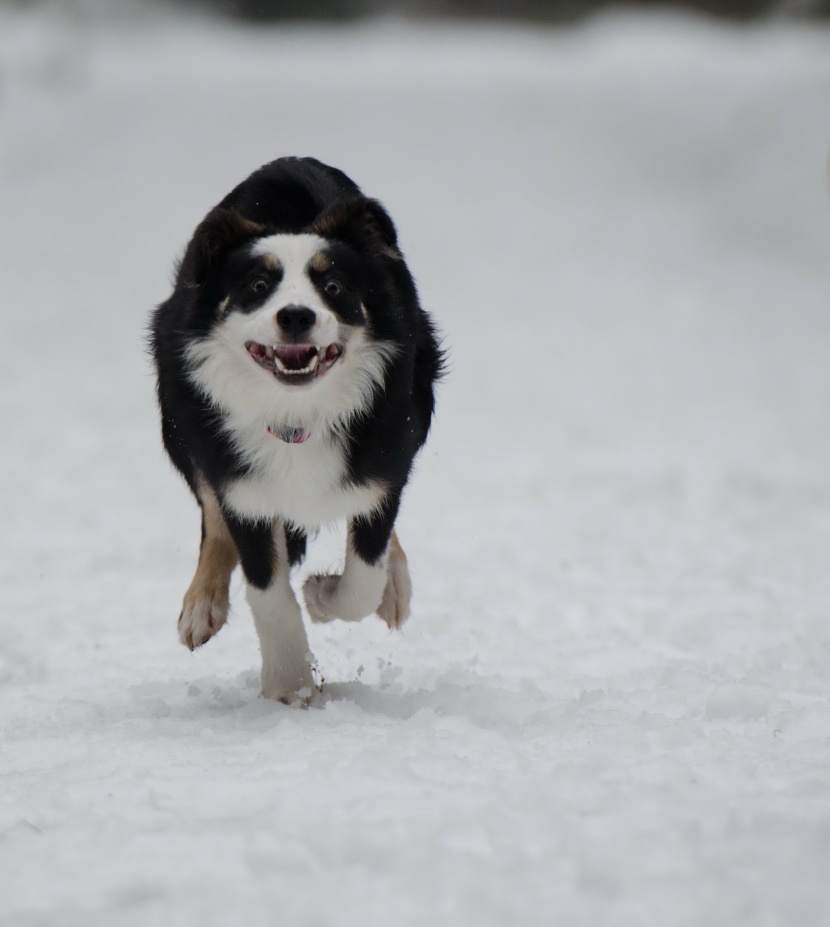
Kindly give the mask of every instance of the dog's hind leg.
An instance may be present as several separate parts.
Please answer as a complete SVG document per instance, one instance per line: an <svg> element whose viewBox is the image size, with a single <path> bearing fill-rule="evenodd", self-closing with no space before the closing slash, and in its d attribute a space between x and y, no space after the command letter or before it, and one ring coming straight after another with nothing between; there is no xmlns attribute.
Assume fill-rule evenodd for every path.
<svg viewBox="0 0 830 927"><path fill-rule="evenodd" d="M220 630L227 620L229 601L229 586L231 575L238 562L238 553L215 495L209 487L200 481L197 493L202 512L202 537L198 565L192 581L184 597L183 607L178 622L179 635L183 644L192 650L204 644Z"/></svg>
<svg viewBox="0 0 830 927"><path fill-rule="evenodd" d="M387 579L381 603L377 610L378 616L387 623L390 629L399 629L409 616L412 588L406 556L400 544L394 529L390 539L387 562Z"/></svg>

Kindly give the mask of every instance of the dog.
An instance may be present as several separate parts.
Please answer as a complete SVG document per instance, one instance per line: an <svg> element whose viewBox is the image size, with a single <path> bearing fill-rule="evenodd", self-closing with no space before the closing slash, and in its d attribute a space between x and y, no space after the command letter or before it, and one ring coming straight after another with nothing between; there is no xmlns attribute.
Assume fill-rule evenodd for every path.
<svg viewBox="0 0 830 927"><path fill-rule="evenodd" d="M289 581L289 570L304 559L308 536L324 524L347 520L348 530L343 574L308 576L302 591L311 622L356 621L375 613L395 630L410 616L411 584L405 555L394 529L402 494L433 417L435 385L444 370L444 354L433 322L421 305L389 214L377 200L366 197L346 174L311 158L281 158L260 168L230 192L198 225L177 267L172 295L153 312L149 340L155 364L163 446L201 507L201 545L195 575L185 595L178 625L180 640L192 650L209 641L227 621L230 575L240 562L262 654L262 696L283 702L307 704L318 691L301 610Z"/></svg>

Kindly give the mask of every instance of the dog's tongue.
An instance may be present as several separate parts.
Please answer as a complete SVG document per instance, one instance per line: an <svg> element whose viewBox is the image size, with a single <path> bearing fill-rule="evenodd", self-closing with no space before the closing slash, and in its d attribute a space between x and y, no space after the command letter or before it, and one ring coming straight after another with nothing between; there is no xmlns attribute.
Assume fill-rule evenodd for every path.
<svg viewBox="0 0 830 927"><path fill-rule="evenodd" d="M285 368L291 370L303 370L309 366L318 352L317 347L308 345L280 345L274 347L274 354L280 361Z"/></svg>

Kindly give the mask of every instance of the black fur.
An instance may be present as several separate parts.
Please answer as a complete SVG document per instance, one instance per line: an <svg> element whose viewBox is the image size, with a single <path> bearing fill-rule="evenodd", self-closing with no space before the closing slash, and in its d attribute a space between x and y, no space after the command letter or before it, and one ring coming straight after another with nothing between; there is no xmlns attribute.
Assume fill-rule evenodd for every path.
<svg viewBox="0 0 830 927"><path fill-rule="evenodd" d="M315 232L332 244L356 280L374 339L395 344L397 352L387 366L384 384L375 391L368 411L353 421L348 434L331 438L345 442L344 483L358 484L381 479L389 488L382 510L353 519L352 532L356 552L368 563L374 563L386 548L413 460L427 437L434 406L433 388L442 371L442 355L431 321L420 306L414 282L399 250L394 224L380 204L363 196L357 186L342 172L313 159L283 158L262 167L228 194L199 224L178 267L173 294L155 310L151 325L151 345L157 371L164 447L195 494L200 480L207 481L222 505L225 483L245 474L248 466L222 431L220 414L188 379L184 358L188 344L208 334L219 319L219 307L237 277L245 274L244 247L256 238L277 233ZM262 589L270 582L274 559L269 525L244 521L222 506L248 582ZM292 525L287 532L289 560L296 563L305 555L305 535ZM350 307L334 306L345 319Z"/></svg>

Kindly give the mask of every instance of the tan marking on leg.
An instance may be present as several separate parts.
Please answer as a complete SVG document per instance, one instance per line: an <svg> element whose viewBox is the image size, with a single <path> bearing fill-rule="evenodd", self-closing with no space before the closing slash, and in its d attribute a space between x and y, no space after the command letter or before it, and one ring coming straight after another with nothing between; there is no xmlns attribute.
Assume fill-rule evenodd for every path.
<svg viewBox="0 0 830 927"><path fill-rule="evenodd" d="M183 606L178 623L179 635L183 644L192 650L204 644L219 631L226 621L229 602L229 586L231 575L238 562L238 553L228 530L217 499L211 489L201 482L197 486L198 496L202 510L202 539L198 563L192 582L184 597Z"/></svg>
<svg viewBox="0 0 830 927"><path fill-rule="evenodd" d="M409 616L412 587L408 569L407 559L396 533L393 529L390 539L387 567L387 581L382 600L377 612L378 616L393 630L400 628Z"/></svg>

